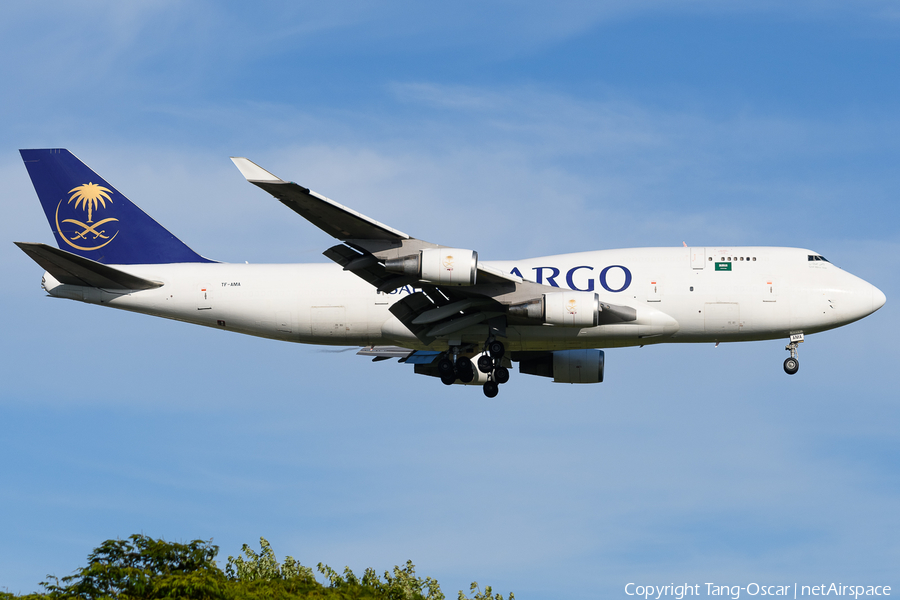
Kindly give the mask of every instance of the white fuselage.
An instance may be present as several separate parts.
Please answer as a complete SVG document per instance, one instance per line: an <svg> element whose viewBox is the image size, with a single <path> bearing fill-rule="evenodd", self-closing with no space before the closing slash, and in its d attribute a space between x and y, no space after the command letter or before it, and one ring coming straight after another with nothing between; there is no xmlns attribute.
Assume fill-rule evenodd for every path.
<svg viewBox="0 0 900 600"><path fill-rule="evenodd" d="M507 329L506 347L511 351L617 347L667 342L721 342L785 338L794 333L810 334L844 325L870 314L884 303L884 296L877 288L823 260L809 260L818 254L804 249L763 247L643 248L596 251L519 260L487 262L488 266L551 286L599 293L600 301L636 309L637 321L582 328L542 325L512 326ZM164 284L156 289L124 293L60 284L46 273L44 287L52 295L263 337L302 343L355 346L394 344L410 348L426 348L387 309L412 288L406 286L388 294L378 293L371 285L335 264L269 264L187 263L150 265L115 265L118 269ZM429 348L444 349L451 343L482 343L488 334L486 325L477 325L434 341Z"/></svg>

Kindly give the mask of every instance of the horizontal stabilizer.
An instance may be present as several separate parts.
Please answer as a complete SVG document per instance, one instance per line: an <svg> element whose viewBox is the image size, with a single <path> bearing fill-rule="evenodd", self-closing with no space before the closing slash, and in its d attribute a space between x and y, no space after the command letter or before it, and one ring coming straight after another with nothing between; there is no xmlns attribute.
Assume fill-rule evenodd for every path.
<svg viewBox="0 0 900 600"><path fill-rule="evenodd" d="M18 247L62 284L85 286L105 289L128 290L143 290L161 287L164 284L138 277L117 269L83 257L39 243L14 242Z"/></svg>

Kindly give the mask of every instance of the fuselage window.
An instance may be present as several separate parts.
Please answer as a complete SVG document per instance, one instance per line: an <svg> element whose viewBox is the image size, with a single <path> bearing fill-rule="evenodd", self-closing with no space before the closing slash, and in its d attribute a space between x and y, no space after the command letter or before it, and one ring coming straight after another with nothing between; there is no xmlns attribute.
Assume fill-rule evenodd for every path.
<svg viewBox="0 0 900 600"><path fill-rule="evenodd" d="M744 259L744 257L740 257L740 259L738 260L743 261Z"/></svg>
<svg viewBox="0 0 900 600"><path fill-rule="evenodd" d="M757 260L756 257L753 257L752 260L755 261Z"/></svg>

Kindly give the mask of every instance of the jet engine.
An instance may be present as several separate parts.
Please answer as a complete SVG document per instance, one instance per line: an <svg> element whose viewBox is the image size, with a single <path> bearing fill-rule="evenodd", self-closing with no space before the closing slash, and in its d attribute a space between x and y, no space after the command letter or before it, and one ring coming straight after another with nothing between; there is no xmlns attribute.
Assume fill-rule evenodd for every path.
<svg viewBox="0 0 900 600"><path fill-rule="evenodd" d="M603 381L605 356L603 350L589 349L555 351L536 358L524 359L520 361L520 372L522 373L554 378L554 382L567 383L599 383Z"/></svg>
<svg viewBox="0 0 900 600"><path fill-rule="evenodd" d="M524 318L552 325L579 327L590 327L597 326L600 320L601 307L598 294L591 292L563 291L544 294L538 299L525 303L510 306L508 311L511 316Z"/></svg>
<svg viewBox="0 0 900 600"><path fill-rule="evenodd" d="M476 251L444 247L423 249L417 254L387 260L384 267L387 271L416 277L422 280L445 285L474 285L476 281L478 259Z"/></svg>

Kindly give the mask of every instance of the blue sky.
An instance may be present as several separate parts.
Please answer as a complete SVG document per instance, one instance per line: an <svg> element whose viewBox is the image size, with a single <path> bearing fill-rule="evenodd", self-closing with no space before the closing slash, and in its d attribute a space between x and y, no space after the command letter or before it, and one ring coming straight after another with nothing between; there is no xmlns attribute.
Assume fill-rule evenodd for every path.
<svg viewBox="0 0 900 600"><path fill-rule="evenodd" d="M900 183L900 12L892 2L666 2L458 3L441 7L405 3L10 2L0 25L2 104L0 171L6 186L1 234L3 360L0 364L0 474L0 590L31 592L47 573L68 575L100 541L139 532L172 540L213 539L224 558L262 536L305 564L385 570L410 558L451 596L474 580L524 599L624 597L624 584L834 582L900 586L900 441L896 383L900 245L896 196ZM201 254L224 261L319 262L331 239L243 180L227 157L239 155L421 239L475 249L487 260L619 247L742 244L810 247L886 292L887 306L862 322L809 338L800 349L801 372L789 378L781 370L784 342L609 350L604 384L572 387L517 374L491 402L476 388L447 387L395 363L374 364L352 353L261 340L44 297L39 270L11 241L53 241L17 148L67 147Z"/></svg>

